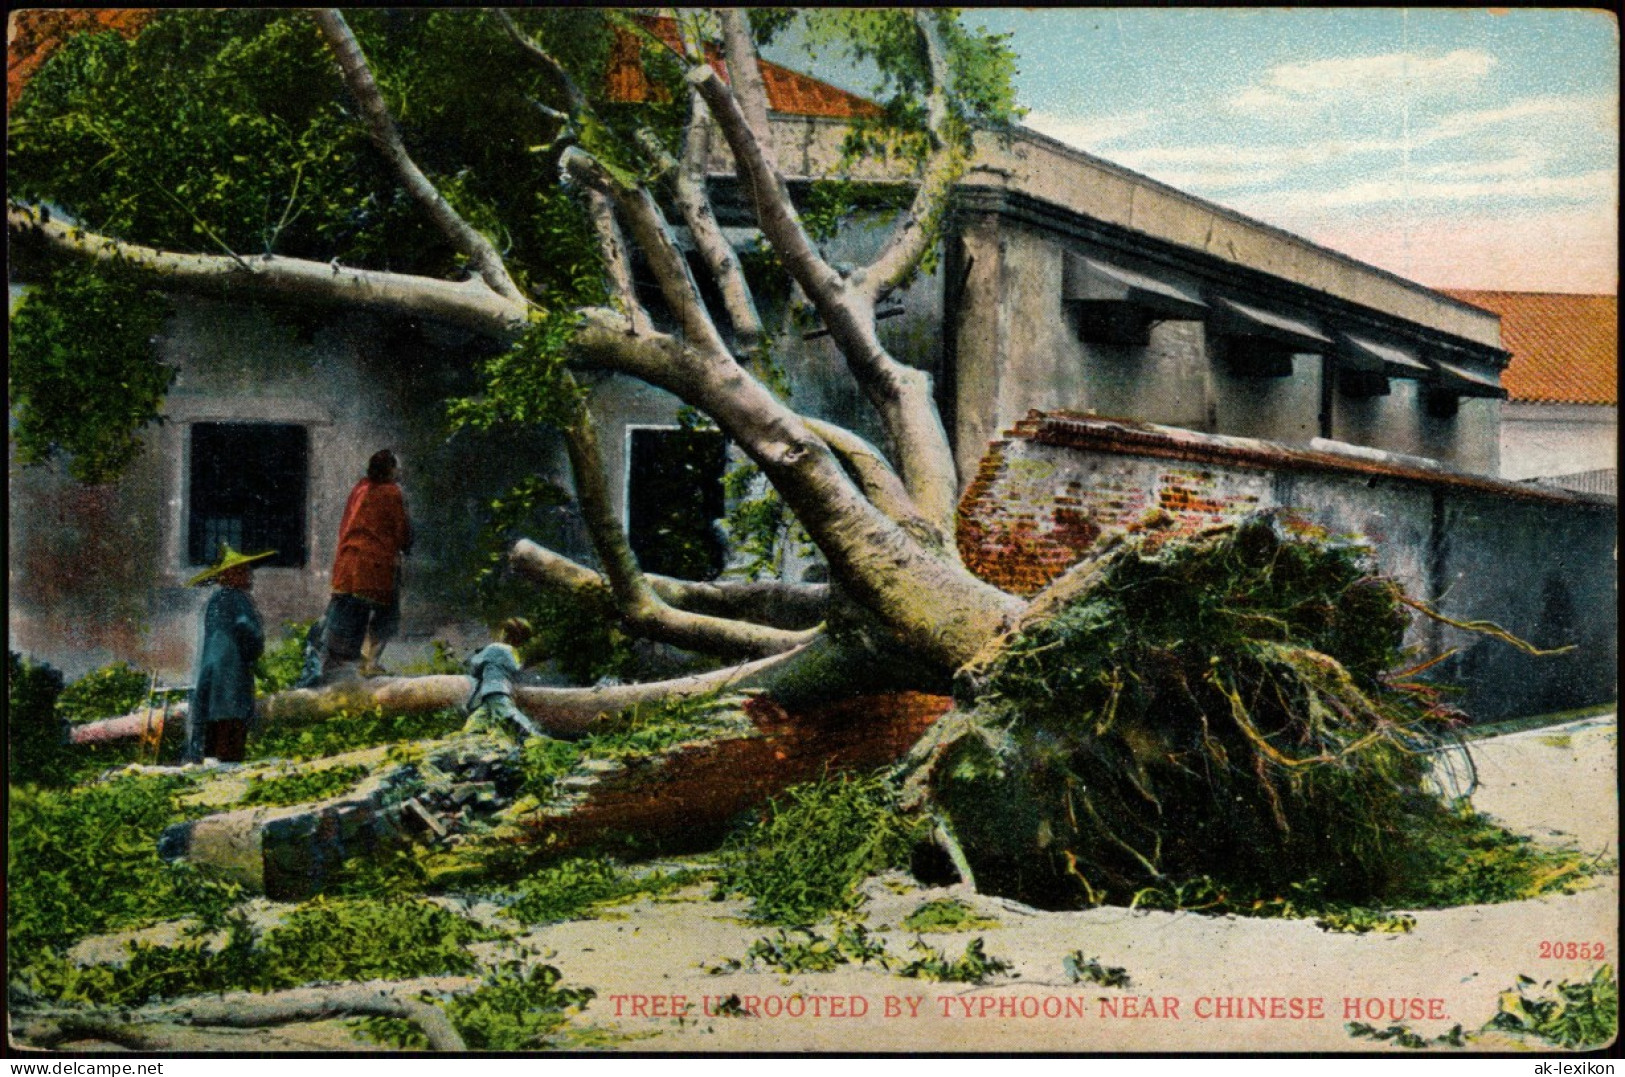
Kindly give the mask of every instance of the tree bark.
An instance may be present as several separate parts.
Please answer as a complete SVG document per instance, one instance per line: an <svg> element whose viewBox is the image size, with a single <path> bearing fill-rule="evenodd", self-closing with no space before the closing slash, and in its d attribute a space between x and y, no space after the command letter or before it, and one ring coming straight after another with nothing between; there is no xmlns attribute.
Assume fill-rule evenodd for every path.
<svg viewBox="0 0 1625 1077"><path fill-rule="evenodd" d="M372 140L394 170L403 188L470 263L487 286L512 303L525 304L526 298L508 273L505 263L489 240L460 216L417 165L408 152L358 43L339 10L323 9L312 13L336 60L344 80L358 104Z"/></svg>
<svg viewBox="0 0 1625 1077"><path fill-rule="evenodd" d="M645 578L660 599L679 609L782 629L797 630L811 629L823 621L831 599L828 584L797 584L780 581L687 581L655 574L645 574ZM603 575L528 540L520 538L509 551L509 563L517 572L552 590L582 598L609 598L609 584Z"/></svg>
<svg viewBox="0 0 1625 1077"><path fill-rule="evenodd" d="M818 653L815 640L794 650L712 672L654 682L586 688L518 687L514 702L549 735L566 739L613 728L616 714L639 704L725 692L766 688ZM377 707L395 713L426 713L463 706L474 686L470 678L457 675L436 675L419 677L354 679L312 689L290 689L259 700L260 719L270 722L313 720L335 717L345 712ZM70 744L98 744L139 737L151 719L151 711L145 710L77 725L70 730ZM184 702L168 709L168 721L184 720L188 706Z"/></svg>
<svg viewBox="0 0 1625 1077"><path fill-rule="evenodd" d="M516 335L528 322L524 306L500 296L478 279L454 282L414 275L352 268L337 264L268 255L245 258L172 252L120 241L53 219L42 208L13 204L8 205L8 234L20 253L36 252L90 262L120 261L158 276L166 286L192 292L227 297L263 298L359 308L403 316L436 318L502 339Z"/></svg>
<svg viewBox="0 0 1625 1077"><path fill-rule="evenodd" d="M46 1049L81 1039L96 1039L140 1050L161 1050L181 1048L174 1026L248 1029L357 1016L384 1016L410 1019L426 1034L432 1051L465 1052L467 1045L442 1009L412 996L425 992L466 993L479 987L480 980L460 977L441 977L421 980L368 982L299 988L265 994L243 991L172 1001L131 1010L112 1011L102 1010L23 1012L15 1014L14 1034L29 1045Z"/></svg>

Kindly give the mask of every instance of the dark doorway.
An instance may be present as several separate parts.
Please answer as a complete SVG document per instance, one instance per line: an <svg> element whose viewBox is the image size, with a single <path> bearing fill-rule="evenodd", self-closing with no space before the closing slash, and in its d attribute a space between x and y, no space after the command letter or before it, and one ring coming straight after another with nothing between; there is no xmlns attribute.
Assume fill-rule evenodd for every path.
<svg viewBox="0 0 1625 1077"><path fill-rule="evenodd" d="M191 428L191 470L188 535L188 559L193 566L212 563L222 542L249 554L274 548L276 555L261 564L296 568L307 564L306 513L309 442L307 429L297 425L258 423L194 423Z"/></svg>
<svg viewBox="0 0 1625 1077"><path fill-rule="evenodd" d="M722 480L726 464L725 440L719 431L675 428L631 428L627 496L628 538L643 570L684 579L707 580L719 576L725 565L726 547L716 522L726 513Z"/></svg>

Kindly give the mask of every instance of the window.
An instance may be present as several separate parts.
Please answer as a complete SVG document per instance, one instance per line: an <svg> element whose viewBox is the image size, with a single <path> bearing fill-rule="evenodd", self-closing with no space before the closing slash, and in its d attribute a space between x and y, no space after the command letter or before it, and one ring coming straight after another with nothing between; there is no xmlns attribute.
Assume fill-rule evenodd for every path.
<svg viewBox="0 0 1625 1077"><path fill-rule="evenodd" d="M308 460L308 432L303 426L259 423L196 423L191 426L191 472L188 533L188 559L193 566L213 563L222 542L249 554L273 548L277 554L262 564L297 568L307 563L306 518Z"/></svg>
<svg viewBox="0 0 1625 1077"><path fill-rule="evenodd" d="M628 539L641 567L647 572L694 580L714 579L725 565L726 547L716 523L725 513L722 479L726 464L725 441L720 431L634 427L629 430L627 505Z"/></svg>

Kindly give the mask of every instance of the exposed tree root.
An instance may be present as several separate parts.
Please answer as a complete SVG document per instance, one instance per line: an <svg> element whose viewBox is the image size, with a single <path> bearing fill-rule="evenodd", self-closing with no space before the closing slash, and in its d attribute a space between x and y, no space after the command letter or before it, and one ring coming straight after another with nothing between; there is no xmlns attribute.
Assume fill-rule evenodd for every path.
<svg viewBox="0 0 1625 1077"><path fill-rule="evenodd" d="M155 1051L188 1049L185 1027L258 1028L344 1017L383 1016L409 1019L423 1031L434 1051L466 1052L466 1044L443 1010L417 997L425 992L460 993L478 988L480 981L474 978L442 977L428 979L314 986L264 994L246 991L177 1000L130 1010L62 1010L13 1013L12 1033L22 1045L46 1049L81 1040L98 1040L133 1049Z"/></svg>

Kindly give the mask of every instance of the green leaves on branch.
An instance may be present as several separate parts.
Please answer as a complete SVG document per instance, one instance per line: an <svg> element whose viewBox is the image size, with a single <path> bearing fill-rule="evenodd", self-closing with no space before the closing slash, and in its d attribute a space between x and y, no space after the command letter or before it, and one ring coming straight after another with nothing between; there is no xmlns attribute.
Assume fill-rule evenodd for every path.
<svg viewBox="0 0 1625 1077"><path fill-rule="evenodd" d="M488 430L503 425L545 425L563 428L574 421L586 393L567 369L570 346L581 323L579 314L540 312L511 347L479 364L480 395L449 401L447 412L452 429Z"/></svg>
<svg viewBox="0 0 1625 1077"><path fill-rule="evenodd" d="M159 419L159 408L176 371L155 358L154 340L169 314L168 302L140 284L133 271L116 265L95 267L73 265L60 268L28 292L11 319L8 385L14 424L12 435L21 462L33 465L64 456L71 476L85 483L104 483L117 479L140 451L142 428Z"/></svg>

